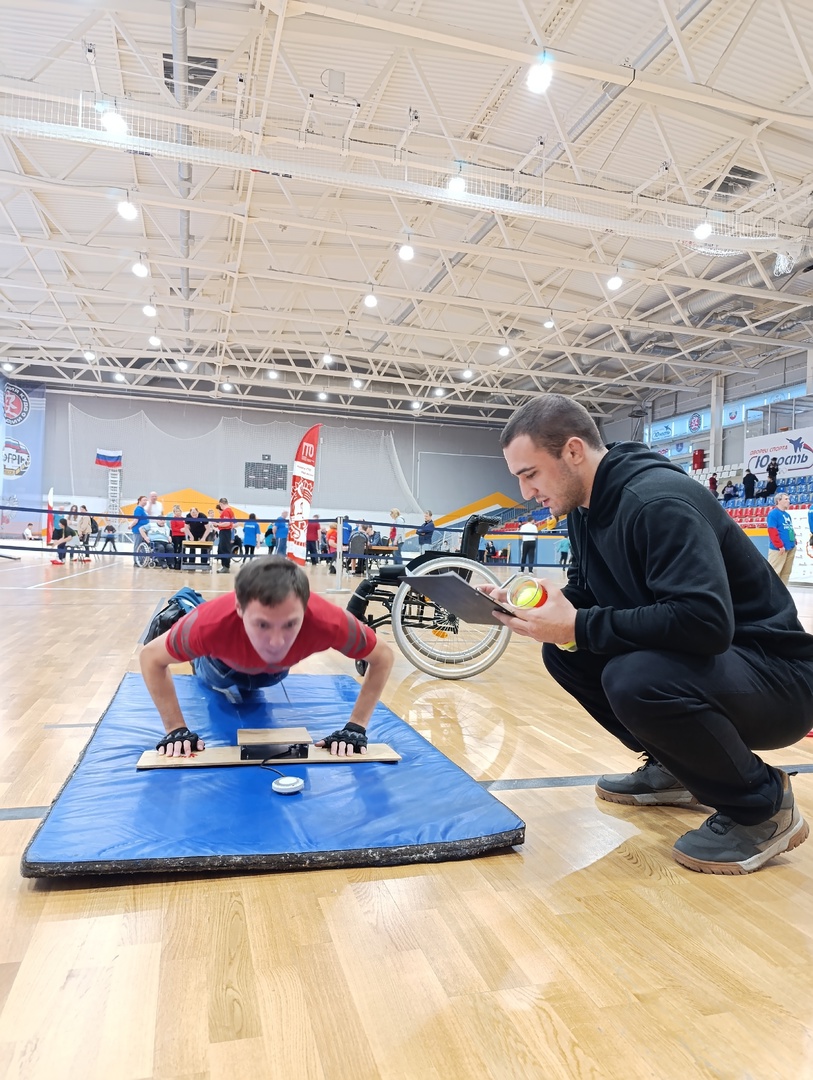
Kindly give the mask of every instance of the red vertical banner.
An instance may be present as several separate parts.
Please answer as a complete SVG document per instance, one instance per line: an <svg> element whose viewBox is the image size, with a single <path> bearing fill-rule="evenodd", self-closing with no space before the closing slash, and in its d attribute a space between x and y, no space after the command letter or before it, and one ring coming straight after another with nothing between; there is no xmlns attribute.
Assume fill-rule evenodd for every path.
<svg viewBox="0 0 813 1080"><path fill-rule="evenodd" d="M47 501L46 537L47 543L51 543L54 524L53 499L53 486L48 490Z"/></svg>
<svg viewBox="0 0 813 1080"><path fill-rule="evenodd" d="M296 453L292 474L289 533L287 549L287 556L300 565L305 565L307 524L310 516L316 469L319 430L322 425L318 424L310 428L302 438Z"/></svg>

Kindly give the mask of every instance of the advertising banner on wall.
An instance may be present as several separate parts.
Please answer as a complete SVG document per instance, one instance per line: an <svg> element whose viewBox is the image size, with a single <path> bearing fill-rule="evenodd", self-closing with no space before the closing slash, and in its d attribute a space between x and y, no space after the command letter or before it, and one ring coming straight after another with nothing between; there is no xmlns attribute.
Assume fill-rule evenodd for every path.
<svg viewBox="0 0 813 1080"><path fill-rule="evenodd" d="M779 468L779 480L792 476L813 474L813 428L805 428L777 433L746 439L744 445L744 460L748 468L759 477L765 477L768 464L772 458L776 457Z"/></svg>
<svg viewBox="0 0 813 1080"><path fill-rule="evenodd" d="M289 534L287 552L289 558L301 565L305 565L307 523L310 516L315 477L319 430L322 425L318 424L310 428L302 438L296 453L292 475Z"/></svg>
<svg viewBox="0 0 813 1080"><path fill-rule="evenodd" d="M3 503L13 509L2 512L2 529L5 535L21 536L27 524L32 522L35 534L43 527L43 516L27 512L20 514L13 507L42 507L43 495L42 485L44 454L45 389L39 387L25 388L7 381L3 393L5 430L3 444Z"/></svg>

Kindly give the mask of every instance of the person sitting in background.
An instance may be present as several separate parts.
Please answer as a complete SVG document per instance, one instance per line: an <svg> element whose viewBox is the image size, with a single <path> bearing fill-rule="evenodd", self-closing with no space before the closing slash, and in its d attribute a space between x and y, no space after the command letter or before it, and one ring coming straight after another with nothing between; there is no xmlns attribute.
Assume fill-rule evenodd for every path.
<svg viewBox="0 0 813 1080"><path fill-rule="evenodd" d="M31 541L35 539L33 531L33 523L29 523L26 527L23 532L23 538L27 541Z"/></svg>
<svg viewBox="0 0 813 1080"><path fill-rule="evenodd" d="M56 546L57 558L51 562L55 565L64 565L69 546L72 549L78 546L77 533L69 526L67 518L63 517L58 520L58 526L53 531L51 540L48 546ZM70 556L72 562L74 553L71 549Z"/></svg>
<svg viewBox="0 0 813 1080"><path fill-rule="evenodd" d="M332 574L336 574L336 555L338 543L338 523L334 522L329 525L325 532L326 539L327 551L330 558L329 571Z"/></svg>
<svg viewBox="0 0 813 1080"><path fill-rule="evenodd" d="M244 557L253 560L260 532L260 526L257 521L255 513L250 513L248 520L244 523L242 540Z"/></svg>
<svg viewBox="0 0 813 1080"><path fill-rule="evenodd" d="M92 534L92 520L86 506L82 504L79 509L79 515L76 530L79 541L84 550L83 561L90 562L90 556L89 547Z"/></svg>
<svg viewBox="0 0 813 1080"><path fill-rule="evenodd" d="M730 479L724 487L722 494L724 503L729 501L735 498L737 494L737 490L736 487Z"/></svg>
<svg viewBox="0 0 813 1080"><path fill-rule="evenodd" d="M163 518L150 519L147 526L141 531L151 545L157 559L158 568L172 569L171 563L174 562L172 538L168 524Z"/></svg>

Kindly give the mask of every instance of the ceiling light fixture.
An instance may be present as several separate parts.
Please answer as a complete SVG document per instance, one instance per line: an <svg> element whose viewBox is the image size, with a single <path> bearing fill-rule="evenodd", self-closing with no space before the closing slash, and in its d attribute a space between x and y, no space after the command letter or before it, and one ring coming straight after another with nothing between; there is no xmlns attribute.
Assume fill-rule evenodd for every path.
<svg viewBox="0 0 813 1080"><path fill-rule="evenodd" d="M188 368L188 363L184 360L178 360L177 365L178 369L185 372Z"/></svg>
<svg viewBox="0 0 813 1080"><path fill-rule="evenodd" d="M102 105L103 109L100 122L105 131L112 136L117 137L122 137L128 135L128 126L125 118L114 109L108 105Z"/></svg>
<svg viewBox="0 0 813 1080"><path fill-rule="evenodd" d="M447 191L453 195L463 195L466 191L466 181L459 170L459 173L450 177L447 183Z"/></svg>
<svg viewBox="0 0 813 1080"><path fill-rule="evenodd" d="M618 290L623 284L623 280L617 273L607 280L607 288L612 291Z"/></svg>
<svg viewBox="0 0 813 1080"><path fill-rule="evenodd" d="M322 401L328 400L327 399L328 395L324 391L320 391L317 395L318 399Z"/></svg>
<svg viewBox="0 0 813 1080"><path fill-rule="evenodd" d="M373 292L371 292L364 296L364 304L367 308L372 309L376 307L378 303L378 300L376 296Z"/></svg>
<svg viewBox="0 0 813 1080"><path fill-rule="evenodd" d="M85 350L83 353L84 359L89 362L93 362L96 358L96 353L91 350Z"/></svg>
<svg viewBox="0 0 813 1080"><path fill-rule="evenodd" d="M504 345L499 348L498 353L500 357L505 358L511 355L511 349L506 345Z"/></svg>
<svg viewBox="0 0 813 1080"><path fill-rule="evenodd" d="M323 363L327 366L330 366L333 362L333 358L331 354L327 353L322 356Z"/></svg>
<svg viewBox="0 0 813 1080"><path fill-rule="evenodd" d="M544 321L543 325L545 329L551 329L555 327L555 322L551 314L549 314L548 318Z"/></svg>
<svg viewBox="0 0 813 1080"><path fill-rule="evenodd" d="M553 74L553 64L544 52L541 58L534 64L529 69L526 79L526 87L532 93L538 95L544 94L548 89L551 83Z"/></svg>
<svg viewBox="0 0 813 1080"><path fill-rule="evenodd" d="M157 316L157 309L153 304L149 303L143 306L142 311L145 316L149 318L153 318Z"/></svg>
<svg viewBox="0 0 813 1080"><path fill-rule="evenodd" d="M154 348L158 348L161 344L161 338L155 335L149 336L149 344Z"/></svg>
<svg viewBox="0 0 813 1080"><path fill-rule="evenodd" d="M436 397L440 397L444 396L445 392L443 388L439 387L434 390L434 394Z"/></svg>
<svg viewBox="0 0 813 1080"><path fill-rule="evenodd" d="M699 240L704 240L711 236L713 230L711 225L707 220L697 225L693 233L694 237Z"/></svg>
<svg viewBox="0 0 813 1080"><path fill-rule="evenodd" d="M134 221L138 216L138 208L130 201L129 196L118 203L117 208L118 213L125 221Z"/></svg>
<svg viewBox="0 0 813 1080"><path fill-rule="evenodd" d="M134 275L140 278L145 278L149 276L149 268L143 261L140 255L138 261L132 265L132 271Z"/></svg>
<svg viewBox="0 0 813 1080"><path fill-rule="evenodd" d="M473 378L474 374L473 369L465 369L462 373L462 378L466 380Z"/></svg>
<svg viewBox="0 0 813 1080"><path fill-rule="evenodd" d="M231 383L227 382L221 383L221 389L225 392L230 392L233 388Z"/></svg>
<svg viewBox="0 0 813 1080"><path fill-rule="evenodd" d="M122 382L126 381L124 373L119 372L115 372L114 377L115 381Z"/></svg>
<svg viewBox="0 0 813 1080"><path fill-rule="evenodd" d="M398 252L399 258L403 261L411 261L414 257L415 252L411 244L405 243L399 247Z"/></svg>
<svg viewBox="0 0 813 1080"><path fill-rule="evenodd" d="M4 371L9 372L13 370L13 364L9 363L10 362L6 362L2 365Z"/></svg>
<svg viewBox="0 0 813 1080"><path fill-rule="evenodd" d="M268 375L269 379L275 380L279 378L279 373L274 370L269 370Z"/></svg>
<svg viewBox="0 0 813 1080"><path fill-rule="evenodd" d="M357 389L362 388L363 384L362 380L358 379L352 379L352 386Z"/></svg>
<svg viewBox="0 0 813 1080"><path fill-rule="evenodd" d="M421 402L416 400L411 403L411 407L413 410L417 410L421 408Z"/></svg>

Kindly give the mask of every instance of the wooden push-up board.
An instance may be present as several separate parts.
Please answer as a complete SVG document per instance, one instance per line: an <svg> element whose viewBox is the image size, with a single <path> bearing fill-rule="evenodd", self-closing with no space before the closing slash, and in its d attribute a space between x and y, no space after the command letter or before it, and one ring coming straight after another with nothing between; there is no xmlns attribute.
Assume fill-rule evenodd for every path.
<svg viewBox="0 0 813 1080"><path fill-rule="evenodd" d="M214 747L188 757L169 757L154 750L144 751L136 764L137 769L208 767L242 765L261 765L261 758L245 759L241 757L241 747L262 745L267 743L282 744L307 744L307 757L295 758L287 757L269 757L263 760L269 764L331 764L394 763L401 760L401 756L385 743L368 743L367 754L354 754L350 756L331 755L330 750L312 745L312 738L305 728L266 729L239 729L237 733L238 745Z"/></svg>

